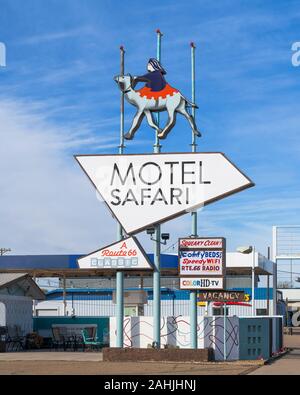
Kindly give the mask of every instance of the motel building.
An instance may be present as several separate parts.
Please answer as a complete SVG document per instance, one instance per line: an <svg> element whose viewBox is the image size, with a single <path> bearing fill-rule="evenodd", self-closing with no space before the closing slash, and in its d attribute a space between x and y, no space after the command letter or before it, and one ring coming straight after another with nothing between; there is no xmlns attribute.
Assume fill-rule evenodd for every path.
<svg viewBox="0 0 300 395"><path fill-rule="evenodd" d="M282 349L282 331L283 319L286 315L282 292L276 290L276 263L259 253L244 254L229 251L226 255L226 291L244 291L244 300L228 302L225 311L222 302L211 302L197 301L198 327L198 348L212 347L215 351L215 360L223 360L224 312L226 317L227 349L226 360L267 358ZM105 346L116 347L116 283L115 272L96 269L78 269L77 259L82 255L41 255L23 256L5 255L0 257L0 277L8 273L25 274L35 280L36 284L45 291L45 300L32 300L32 331L46 339L53 338L55 332L69 333L76 331L80 334L83 329L95 330ZM161 254L161 347L170 345L182 348L190 348L189 336L190 332L190 291L179 289L178 254ZM152 271L131 271L125 273L124 312L124 347L150 347L153 333L153 304ZM153 263L153 254L148 254L149 261Z"/></svg>

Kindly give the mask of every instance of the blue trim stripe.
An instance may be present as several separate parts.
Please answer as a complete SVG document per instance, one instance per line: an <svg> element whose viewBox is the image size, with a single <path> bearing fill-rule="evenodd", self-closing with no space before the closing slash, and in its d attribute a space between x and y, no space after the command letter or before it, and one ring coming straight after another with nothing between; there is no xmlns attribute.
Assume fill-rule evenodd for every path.
<svg viewBox="0 0 300 395"><path fill-rule="evenodd" d="M22 255L16 256L12 255L0 256L0 269L40 269L74 269L78 268L77 263L77 259L84 255L79 255ZM167 269L171 268L176 269L178 264L178 259L177 255L161 254L161 269ZM147 254L150 260L153 264L153 254Z"/></svg>
<svg viewBox="0 0 300 395"><path fill-rule="evenodd" d="M97 289L97 288L90 289L84 288L71 288L66 290L66 300L112 300L112 296L114 289L110 288ZM161 300L189 300L190 296L190 292L182 290L174 290L167 288L161 288ZM63 300L63 289L56 289L47 293L46 298L48 300ZM255 300L267 300L267 288L255 288ZM248 294L252 297L252 292L251 288L235 288L231 290L243 291ZM144 288L143 290L148 291L148 300L153 300L153 292L152 288ZM271 287L269 290L269 298L272 299L273 297L273 290ZM142 290L139 288L129 288L124 291L137 290Z"/></svg>

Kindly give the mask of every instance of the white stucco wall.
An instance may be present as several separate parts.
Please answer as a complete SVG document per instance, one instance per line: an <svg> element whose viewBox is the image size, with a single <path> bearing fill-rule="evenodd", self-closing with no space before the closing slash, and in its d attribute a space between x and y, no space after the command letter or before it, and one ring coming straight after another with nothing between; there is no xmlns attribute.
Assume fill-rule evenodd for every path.
<svg viewBox="0 0 300 395"><path fill-rule="evenodd" d="M198 326L198 348L214 348L215 360L224 360L224 352L224 321L223 317L199 317ZM141 317L124 317L124 347L147 348L148 344L152 344L153 338L153 317L139 316ZM162 347L167 344L171 344L180 348L190 348L190 316L180 316L178 317L162 317L161 322L161 341ZM237 360L239 357L239 321L238 317L228 317L226 321L226 352L227 360ZM110 317L110 347L116 347L116 317Z"/></svg>

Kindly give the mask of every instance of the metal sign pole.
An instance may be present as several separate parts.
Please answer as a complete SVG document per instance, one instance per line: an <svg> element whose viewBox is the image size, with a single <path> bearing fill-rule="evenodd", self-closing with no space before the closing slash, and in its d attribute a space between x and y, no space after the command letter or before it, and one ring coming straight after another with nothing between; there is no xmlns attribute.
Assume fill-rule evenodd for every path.
<svg viewBox="0 0 300 395"><path fill-rule="evenodd" d="M122 348L123 348L123 332L124 310L124 275L123 271L117 271L116 276L116 333L117 331L116 346ZM122 155L124 151L125 146L124 145L124 94L125 93L121 92L120 113L120 137L119 154ZM120 76L124 75L124 57L125 51L122 45L120 48ZM119 222L118 224L118 240L122 240L123 236L123 230Z"/></svg>
<svg viewBox="0 0 300 395"><path fill-rule="evenodd" d="M252 268L251 272L252 276L251 275L252 283L252 316L255 316L255 258L256 260L255 251L255 246L253 246L252 257Z"/></svg>
<svg viewBox="0 0 300 395"><path fill-rule="evenodd" d="M161 244L160 246L161 231L160 224L155 227L154 240L155 238L154 251L154 261L153 284L153 327L154 331L153 336L153 343L155 347L160 348L161 339L160 338L161 312L161 300L160 289L161 285L160 272L160 264ZM157 29L157 60L160 61L161 59L161 41L162 33ZM156 131L155 141L154 148L154 153L160 153L161 147L158 136L158 132ZM157 114L157 123L159 126L159 114Z"/></svg>
<svg viewBox="0 0 300 395"><path fill-rule="evenodd" d="M224 345L223 352L224 356L223 357L225 362L227 359L227 353L226 336L226 330L227 332L226 326L227 322L225 321L227 321L226 314L227 313L226 310L226 304L224 301L223 307L224 325L223 323L224 329L224 335L223 339Z"/></svg>
<svg viewBox="0 0 300 395"><path fill-rule="evenodd" d="M191 341L190 341L192 349L197 349L197 327L198 329L197 320L197 290L193 291L190 291L190 313ZM195 103L195 48L196 48L194 43L191 43L191 49L192 81L192 103ZM192 217L192 237L197 237L197 211L191 213ZM197 147L195 135L192 130L192 152L196 152L196 147ZM192 114L195 120L195 109L193 106L192 110Z"/></svg>

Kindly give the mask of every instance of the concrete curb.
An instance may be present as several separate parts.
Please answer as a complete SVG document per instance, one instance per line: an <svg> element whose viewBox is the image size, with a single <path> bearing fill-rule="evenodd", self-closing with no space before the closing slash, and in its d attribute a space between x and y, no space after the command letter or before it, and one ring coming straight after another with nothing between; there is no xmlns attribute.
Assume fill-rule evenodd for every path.
<svg viewBox="0 0 300 395"><path fill-rule="evenodd" d="M267 365L272 363L276 360L284 356L289 353L292 349L287 349L287 350L266 360L265 361L264 365Z"/></svg>
<svg viewBox="0 0 300 395"><path fill-rule="evenodd" d="M243 372L238 375L247 375L258 369L262 366L268 365L273 363L274 362L278 359L279 359L287 354L292 350L290 349L288 349L283 352L266 360L261 361L261 364L256 366L254 366Z"/></svg>

